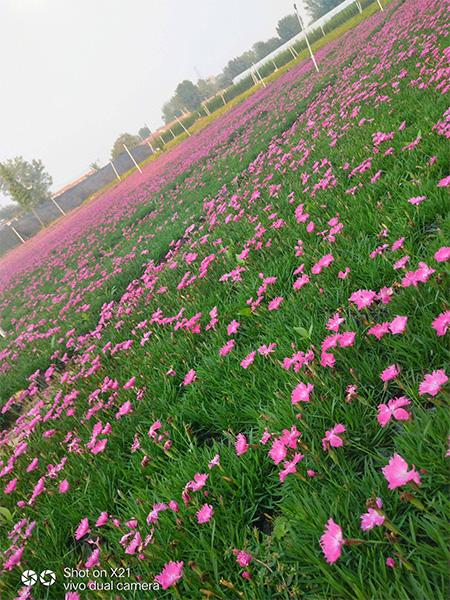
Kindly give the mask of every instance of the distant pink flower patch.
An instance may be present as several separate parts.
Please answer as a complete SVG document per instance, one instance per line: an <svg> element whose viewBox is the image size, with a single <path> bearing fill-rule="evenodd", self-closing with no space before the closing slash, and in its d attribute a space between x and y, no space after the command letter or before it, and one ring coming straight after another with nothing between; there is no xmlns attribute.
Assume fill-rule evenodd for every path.
<svg viewBox="0 0 450 600"><path fill-rule="evenodd" d="M369 508L367 513L361 514L361 528L365 531L373 529L374 526L380 526L384 523L385 519L385 515L380 515L375 509Z"/></svg>
<svg viewBox="0 0 450 600"><path fill-rule="evenodd" d="M427 198L424 196L420 196L418 197L414 197L408 200L408 202L414 205L416 205L420 203L421 202Z"/></svg>
<svg viewBox="0 0 450 600"><path fill-rule="evenodd" d="M241 325L235 320L233 320L227 327L227 334L230 335L236 333L238 328Z"/></svg>
<svg viewBox="0 0 450 600"><path fill-rule="evenodd" d="M310 392L314 389L314 385L309 383L305 385L302 381L292 392L291 397L291 403L294 404L298 403L299 401L308 402L310 401Z"/></svg>
<svg viewBox="0 0 450 600"><path fill-rule="evenodd" d="M343 445L343 440L338 434L345 432L346 428L341 424L335 424L334 428L326 431L326 435L322 440L323 449L327 450L328 445L334 447L339 447Z"/></svg>
<svg viewBox="0 0 450 600"><path fill-rule="evenodd" d="M450 325L450 310L441 314L432 322L432 326L436 331L438 336L444 335L447 331Z"/></svg>
<svg viewBox="0 0 450 600"><path fill-rule="evenodd" d="M426 374L424 379L419 386L419 394L423 395L427 393L432 396L436 396L439 392L441 388L448 380L444 369L432 371L432 374Z"/></svg>
<svg viewBox="0 0 450 600"><path fill-rule="evenodd" d="M85 534L89 532L89 525L88 518L84 518L86 519L82 519L78 527L75 532L75 538L78 540L84 536Z"/></svg>
<svg viewBox="0 0 450 600"><path fill-rule="evenodd" d="M408 420L410 415L404 408L400 408L410 404L410 401L405 397L399 397L388 401L388 405L382 404L378 406L379 413L377 416L377 418L380 423L382 427L385 427L392 417L397 420Z"/></svg>
<svg viewBox="0 0 450 600"><path fill-rule="evenodd" d="M389 324L389 330L390 328L392 334L399 334L403 333L406 327L408 317L396 316L393 321Z"/></svg>
<svg viewBox="0 0 450 600"><path fill-rule="evenodd" d="M383 474L389 483L388 488L392 490L411 481L415 482L417 485L421 485L420 476L415 470L414 464L412 470L408 471L408 465L404 459L399 455L395 453L393 457L391 457L387 466L382 469Z"/></svg>
<svg viewBox="0 0 450 600"><path fill-rule="evenodd" d="M186 375L184 381L183 380L183 385L186 386L194 381L196 375L196 371L193 369L191 369Z"/></svg>
<svg viewBox="0 0 450 600"><path fill-rule="evenodd" d="M434 255L435 260L439 262L444 262L449 260L450 258L450 247L441 247Z"/></svg>
<svg viewBox="0 0 450 600"><path fill-rule="evenodd" d="M371 290L359 290L350 295L349 301L355 303L359 310L367 306L370 306L374 300L377 294Z"/></svg>
<svg viewBox="0 0 450 600"><path fill-rule="evenodd" d="M164 589L168 588L181 578L183 574L183 561L177 562L170 561L168 564L166 563L163 570L160 574L155 577L155 581L159 583Z"/></svg>
<svg viewBox="0 0 450 600"><path fill-rule="evenodd" d="M273 300L270 303L268 307L268 310L277 310L279 307L284 298L282 297L278 297Z"/></svg>
<svg viewBox="0 0 450 600"><path fill-rule="evenodd" d="M397 377L400 373L400 369L394 364L386 368L380 375L380 379L381 377L382 381L386 382Z"/></svg>
<svg viewBox="0 0 450 600"><path fill-rule="evenodd" d="M256 353L256 351L252 351L240 362L242 363L240 363L243 368L246 369L253 363Z"/></svg>
<svg viewBox="0 0 450 600"><path fill-rule="evenodd" d="M209 521L212 517L213 515L213 507L212 505L204 504L200 510L196 513L198 521L198 523L205 523Z"/></svg>
<svg viewBox="0 0 450 600"><path fill-rule="evenodd" d="M59 493L66 493L70 488L70 486L67 480L64 480L60 482L59 489Z"/></svg>
<svg viewBox="0 0 450 600"><path fill-rule="evenodd" d="M344 541L341 527L338 525L330 518L323 534L320 539L320 545L328 563L332 564L341 556L342 548Z"/></svg>
<svg viewBox="0 0 450 600"><path fill-rule="evenodd" d="M248 448L248 444L245 437L241 432L237 436L236 447L236 451L238 456L242 454L247 453L246 452Z"/></svg>

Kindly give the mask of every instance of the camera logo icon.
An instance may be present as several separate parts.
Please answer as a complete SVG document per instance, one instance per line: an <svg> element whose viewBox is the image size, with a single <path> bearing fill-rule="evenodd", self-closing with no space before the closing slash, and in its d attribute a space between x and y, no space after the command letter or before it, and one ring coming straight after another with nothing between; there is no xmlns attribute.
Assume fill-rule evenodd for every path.
<svg viewBox="0 0 450 600"><path fill-rule="evenodd" d="M21 578L22 583L26 586L33 586L37 581L37 575L35 571L31 570L27 570L22 573Z"/></svg>
<svg viewBox="0 0 450 600"><path fill-rule="evenodd" d="M41 572L40 576L40 580L41 584L48 587L54 584L56 579L56 576L54 572L50 570L45 570Z"/></svg>

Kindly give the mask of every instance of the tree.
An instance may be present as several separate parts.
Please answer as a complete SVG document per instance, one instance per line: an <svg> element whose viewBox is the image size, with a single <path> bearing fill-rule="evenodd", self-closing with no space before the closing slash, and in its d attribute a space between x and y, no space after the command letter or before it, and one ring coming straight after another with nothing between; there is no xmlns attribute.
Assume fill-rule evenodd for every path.
<svg viewBox="0 0 450 600"><path fill-rule="evenodd" d="M47 173L41 160L32 159L31 163L25 160L22 156L18 156L3 163L12 178L30 192L31 200L29 204L29 208L35 208L41 204L51 200L51 195L50 188L53 182L51 176ZM0 190L5 192L12 197L10 192L3 176L0 182Z"/></svg>
<svg viewBox="0 0 450 600"><path fill-rule="evenodd" d="M140 128L138 132L138 135L143 139L144 139L148 138L151 134L150 130L145 124L145 126Z"/></svg>
<svg viewBox="0 0 450 600"><path fill-rule="evenodd" d="M281 45L282 41L280 38L274 37L264 41L260 41L255 43L252 48L257 57L257 60L260 60L275 50Z"/></svg>
<svg viewBox="0 0 450 600"><path fill-rule="evenodd" d="M14 176L11 168L9 168L4 164L0 163L0 174L2 185L2 189L20 206L26 210L31 210L43 227L44 224L34 209L35 203L33 200L33 196L30 188L27 188L16 180Z"/></svg>
<svg viewBox="0 0 450 600"><path fill-rule="evenodd" d="M190 80L183 80L177 87L175 91L175 96L177 96L182 106L187 108L190 112L196 109L200 106L202 98L198 89Z"/></svg>
<svg viewBox="0 0 450 600"><path fill-rule="evenodd" d="M278 35L283 42L283 43L289 40L296 35L301 31L300 25L297 17L295 14L287 15L278 21L276 28Z"/></svg>
<svg viewBox="0 0 450 600"><path fill-rule="evenodd" d="M124 144L129 150L139 144L141 140L140 141L139 137L128 133L122 133L117 139L114 144L112 149L111 156L112 160L118 157L121 153L125 152Z"/></svg>
<svg viewBox="0 0 450 600"><path fill-rule="evenodd" d="M97 161L93 162L89 165L92 170L99 171L101 167L100 167L98 159Z"/></svg>
<svg viewBox="0 0 450 600"><path fill-rule="evenodd" d="M8 221L19 215L21 212L21 207L16 204L9 204L0 208L0 221Z"/></svg>
<svg viewBox="0 0 450 600"><path fill-rule="evenodd" d="M313 22L317 20L321 17L340 4L343 0L304 0L303 4L304 4L305 9L309 14Z"/></svg>

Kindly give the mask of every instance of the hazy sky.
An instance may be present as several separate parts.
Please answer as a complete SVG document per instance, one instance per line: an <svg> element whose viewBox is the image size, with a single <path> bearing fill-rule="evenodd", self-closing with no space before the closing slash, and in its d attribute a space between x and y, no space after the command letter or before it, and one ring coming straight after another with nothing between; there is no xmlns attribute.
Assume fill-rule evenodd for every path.
<svg viewBox="0 0 450 600"><path fill-rule="evenodd" d="M89 171L89 164L98 159L102 165L108 160L115 139L123 132L136 133L145 123L153 130L162 124L161 105L173 95L176 86L184 79L197 80L196 67L203 78L218 74L229 60L249 49L255 42L275 36L278 19L293 12L293 1L287 0L0 0L0 161L22 155L26 160L41 159L53 179L53 193ZM0 204L8 202L0 196Z"/></svg>

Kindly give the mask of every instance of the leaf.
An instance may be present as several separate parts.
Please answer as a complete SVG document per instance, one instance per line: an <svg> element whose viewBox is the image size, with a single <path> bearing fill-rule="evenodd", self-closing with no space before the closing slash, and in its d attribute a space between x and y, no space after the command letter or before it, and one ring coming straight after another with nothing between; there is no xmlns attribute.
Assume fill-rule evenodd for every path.
<svg viewBox="0 0 450 600"><path fill-rule="evenodd" d="M288 528L287 520L281 517L277 518L275 522L273 531L276 538L280 540L281 539L288 533L289 526Z"/></svg>
<svg viewBox="0 0 450 600"><path fill-rule="evenodd" d="M310 336L310 335L307 330L303 327L299 326L300 327L294 327L293 330L298 333L303 337L301 338L309 338Z"/></svg>
<svg viewBox="0 0 450 600"><path fill-rule="evenodd" d="M246 316L251 316L251 308L247 307L242 309L241 309L237 311L239 315Z"/></svg>
<svg viewBox="0 0 450 600"><path fill-rule="evenodd" d="M2 515L5 520L11 522L13 521L13 518L11 513L8 509L4 507L0 507L0 515Z"/></svg>

